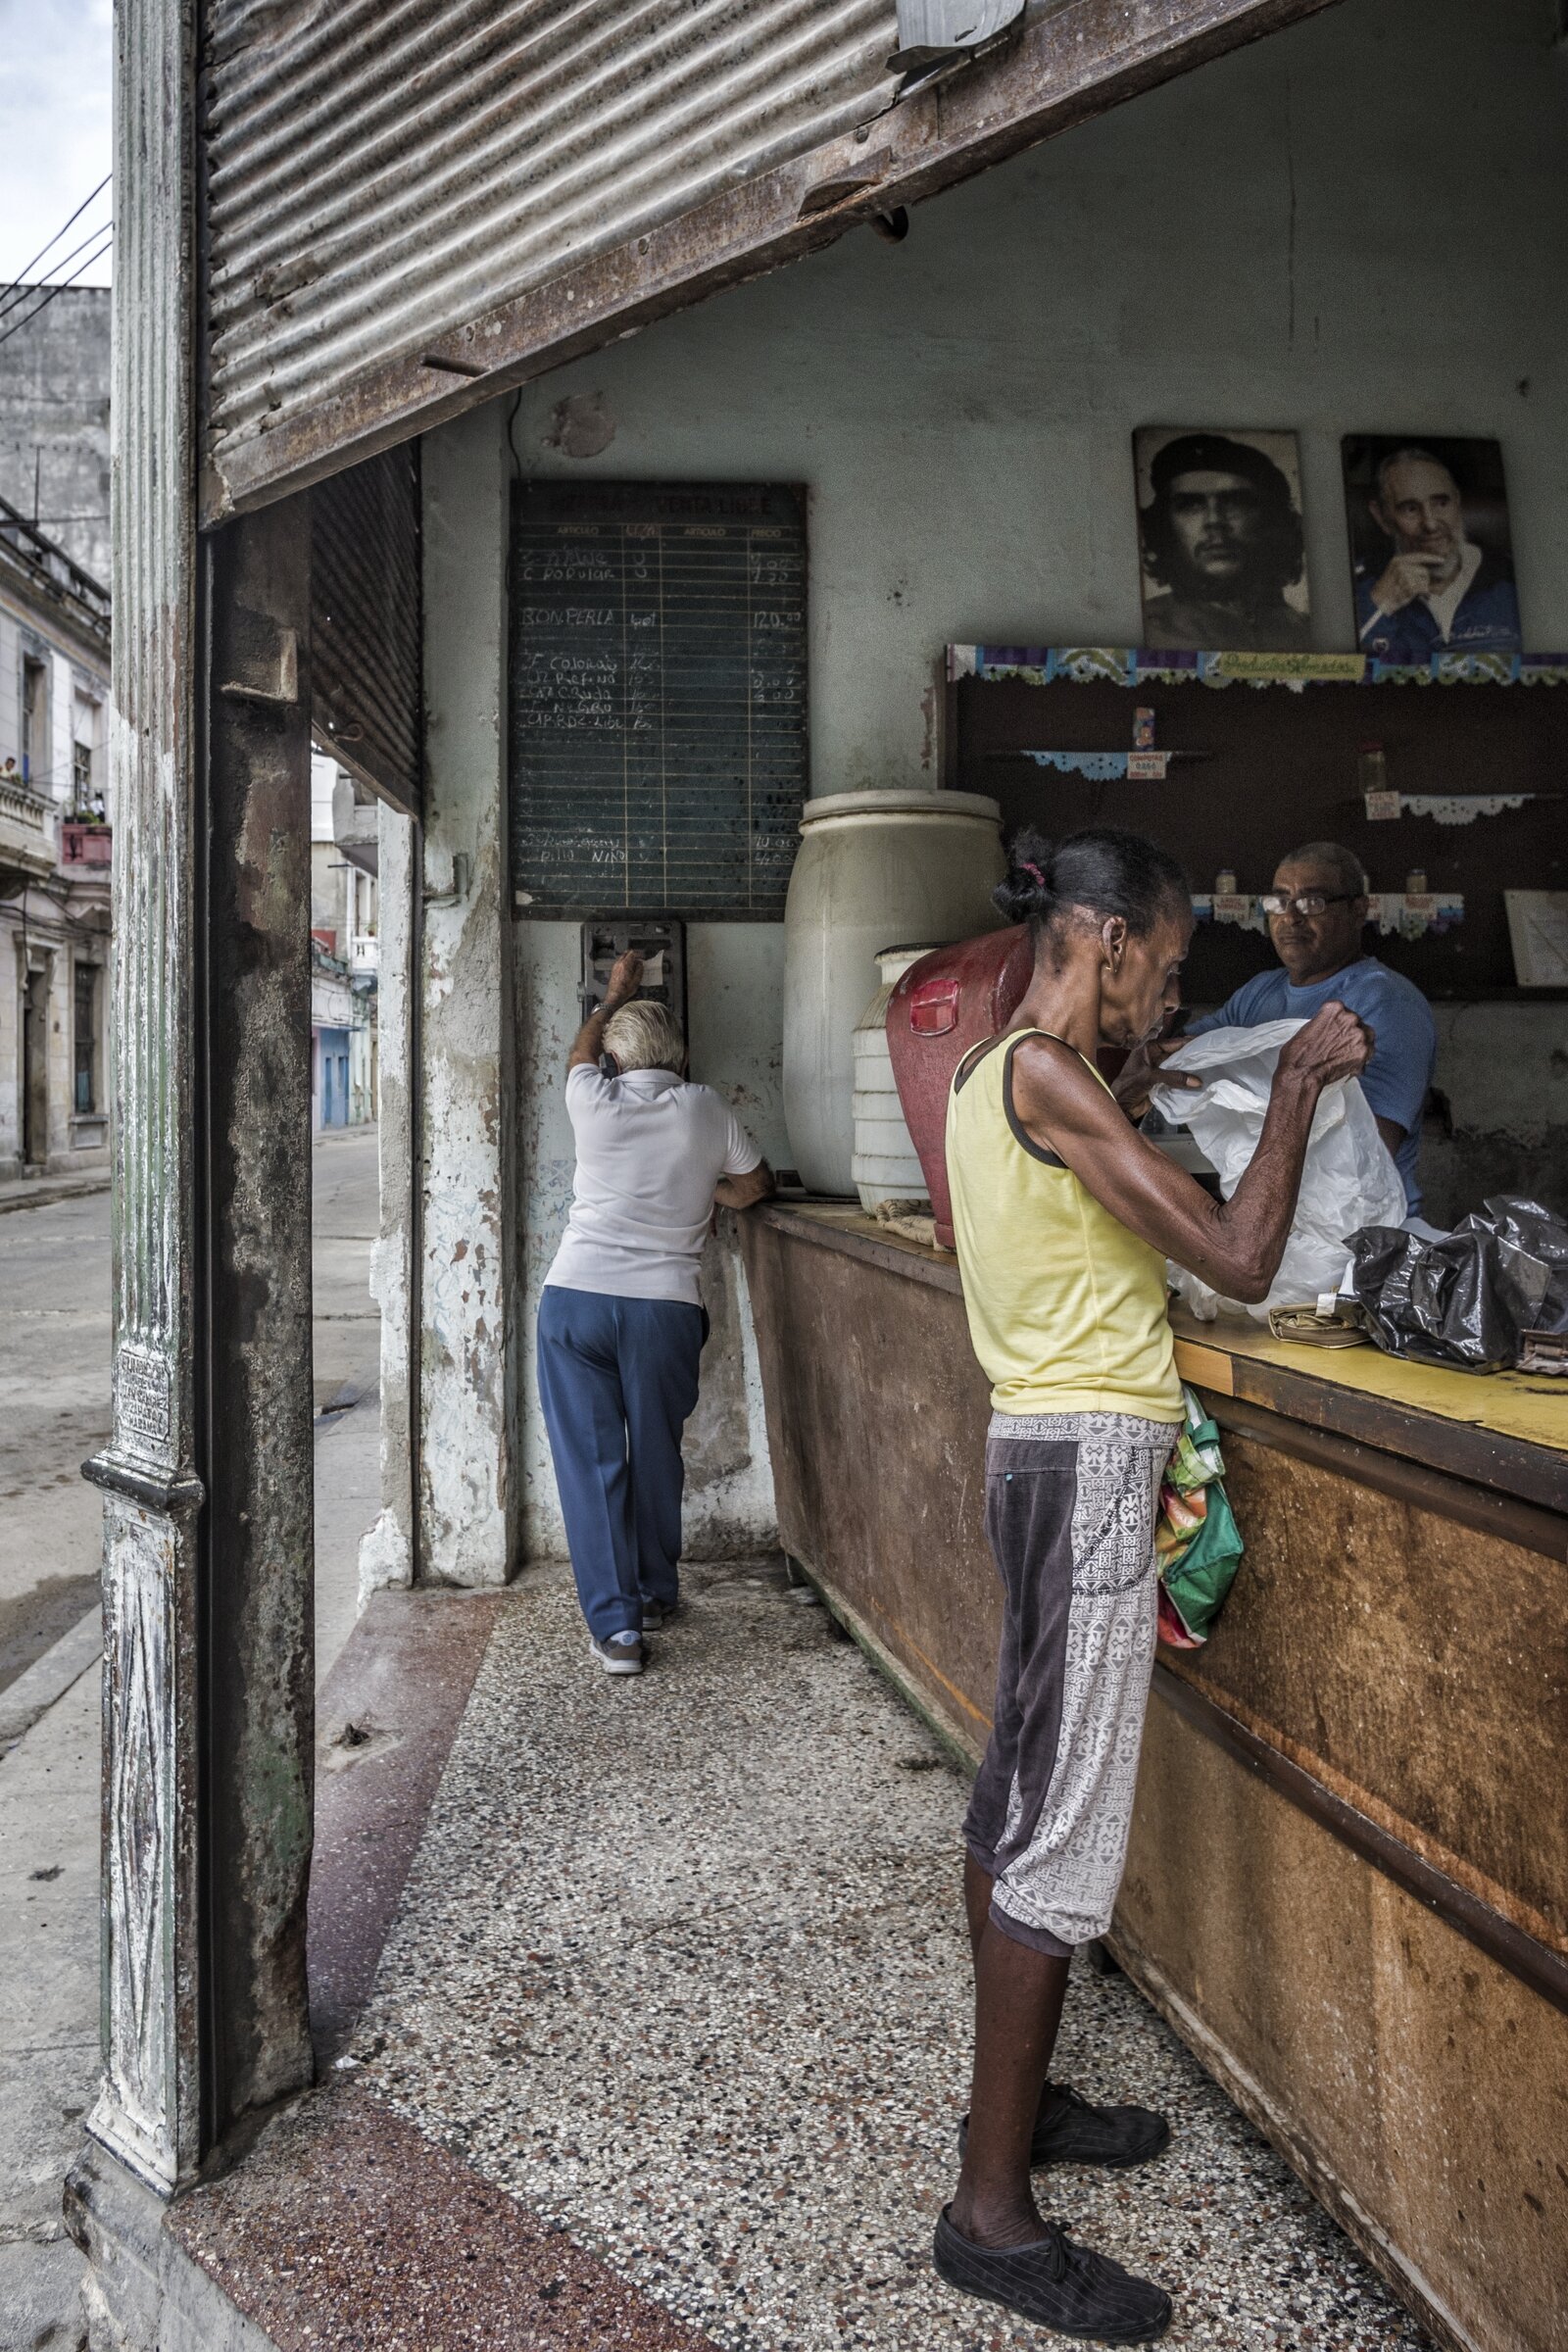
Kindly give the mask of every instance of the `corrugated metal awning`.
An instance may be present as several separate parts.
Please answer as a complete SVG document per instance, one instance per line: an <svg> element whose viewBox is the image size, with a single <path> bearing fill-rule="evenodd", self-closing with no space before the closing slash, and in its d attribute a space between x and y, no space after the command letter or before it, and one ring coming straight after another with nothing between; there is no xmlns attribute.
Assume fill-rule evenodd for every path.
<svg viewBox="0 0 1568 2352"><path fill-rule="evenodd" d="M875 102L896 38L894 0L332 0L283 9L273 0L218 0L213 10L208 121L210 460L222 476L243 450L256 469L260 446L280 421L315 414L327 440L345 389L374 365L424 354L499 304L689 211L710 195L852 128Z"/></svg>
<svg viewBox="0 0 1568 2352"><path fill-rule="evenodd" d="M210 0L206 107L207 432L202 517L209 522L319 478L703 295L807 253L879 212L915 201L1208 58L1334 4L1334 0L1033 0L989 47L932 74L906 95L887 67L899 41L896 0Z"/></svg>

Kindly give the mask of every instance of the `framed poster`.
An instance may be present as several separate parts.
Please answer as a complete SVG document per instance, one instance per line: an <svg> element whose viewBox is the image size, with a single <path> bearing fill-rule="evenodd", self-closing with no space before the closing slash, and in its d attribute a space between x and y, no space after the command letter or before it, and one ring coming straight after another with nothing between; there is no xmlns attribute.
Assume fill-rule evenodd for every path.
<svg viewBox="0 0 1568 2352"><path fill-rule="evenodd" d="M1361 435L1344 438L1343 457L1359 650L1387 664L1426 666L1436 653L1516 653L1523 648L1500 446L1494 440Z"/></svg>
<svg viewBox="0 0 1568 2352"><path fill-rule="evenodd" d="M1143 645L1151 649L1281 652L1310 649L1309 604L1302 526L1299 460L1297 435L1283 431L1144 427L1134 433L1143 607Z"/></svg>

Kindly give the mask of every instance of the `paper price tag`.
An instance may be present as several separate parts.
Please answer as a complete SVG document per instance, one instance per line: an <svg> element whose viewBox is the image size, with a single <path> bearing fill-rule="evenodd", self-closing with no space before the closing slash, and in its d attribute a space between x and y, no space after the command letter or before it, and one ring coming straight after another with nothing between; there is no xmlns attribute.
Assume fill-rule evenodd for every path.
<svg viewBox="0 0 1568 2352"><path fill-rule="evenodd" d="M1128 754L1127 774L1129 780L1161 781L1166 780L1170 756L1167 752L1135 750Z"/></svg>
<svg viewBox="0 0 1568 2352"><path fill-rule="evenodd" d="M1399 816L1399 794L1393 790L1369 791L1365 796L1365 811L1368 821L1382 821L1396 819Z"/></svg>

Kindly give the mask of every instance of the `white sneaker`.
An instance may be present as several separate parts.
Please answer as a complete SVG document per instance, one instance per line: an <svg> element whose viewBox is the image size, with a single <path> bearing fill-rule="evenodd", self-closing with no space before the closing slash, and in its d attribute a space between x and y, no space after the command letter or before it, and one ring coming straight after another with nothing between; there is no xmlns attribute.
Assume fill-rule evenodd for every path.
<svg viewBox="0 0 1568 2352"><path fill-rule="evenodd" d="M590 1652L610 1675L638 1675L644 1670L645 1658L644 1647L640 1633L612 1637L605 1643L591 1638Z"/></svg>

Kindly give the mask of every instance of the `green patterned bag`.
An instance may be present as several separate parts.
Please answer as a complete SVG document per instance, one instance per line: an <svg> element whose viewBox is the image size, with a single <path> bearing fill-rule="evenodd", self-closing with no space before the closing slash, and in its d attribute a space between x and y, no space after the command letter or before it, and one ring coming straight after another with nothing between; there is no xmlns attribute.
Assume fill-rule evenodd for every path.
<svg viewBox="0 0 1568 2352"><path fill-rule="evenodd" d="M1155 1541L1160 1582L1160 1638L1175 1647L1197 1647L1206 1640L1227 1596L1245 1548L1225 1491L1218 1431L1190 1388L1183 1388L1186 1422L1163 1480Z"/></svg>

